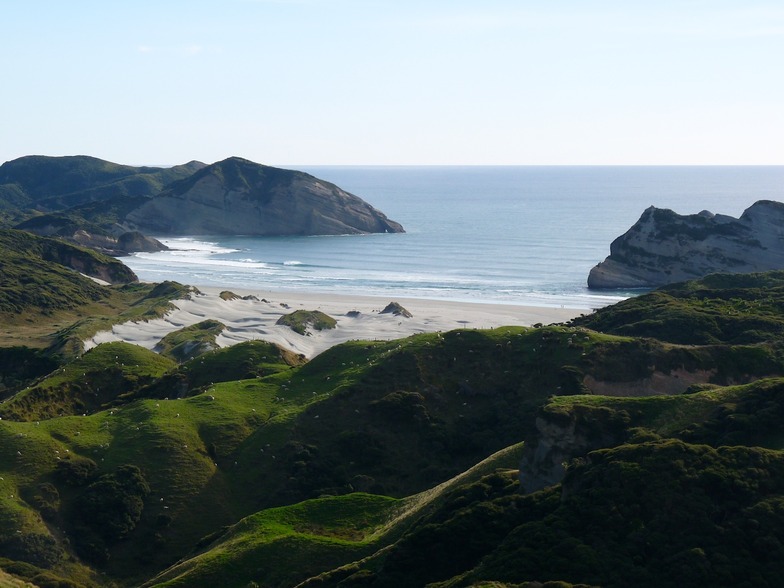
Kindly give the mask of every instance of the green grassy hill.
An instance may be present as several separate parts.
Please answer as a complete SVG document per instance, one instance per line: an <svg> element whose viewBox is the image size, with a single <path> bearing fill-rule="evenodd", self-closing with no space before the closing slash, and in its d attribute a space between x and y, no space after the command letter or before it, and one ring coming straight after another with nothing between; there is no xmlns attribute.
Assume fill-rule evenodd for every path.
<svg viewBox="0 0 784 588"><path fill-rule="evenodd" d="M666 286L648 294L630 299L574 320L572 324L603 332L638 337L650 337L665 341L687 344L736 343L740 344L757 343L780 339L784 333L784 270L758 274L715 274L699 280Z"/></svg>
<svg viewBox="0 0 784 588"><path fill-rule="evenodd" d="M779 416L784 407L784 379L774 379L740 387L718 388L695 394L652 398L617 398L582 396L553 398L544 409L545 427L577 421L572 435L590 437L609 448L575 455L562 483L525 496L501 479L488 478L465 490L458 499L418 521L400 540L369 558L325 574L304 586L392 586L407 585L470 586L479 581L563 581L605 586L743 585L747 580L754 585L774 586L783 568L774 555L764 551L784 540L775 506L784 498L784 441ZM760 541L757 524L744 521L772 508L773 519L765 526L766 540ZM603 437L610 426L615 428L615 438ZM759 548L748 549L756 540ZM716 537L731 537L730 543Z"/></svg>
<svg viewBox="0 0 784 588"><path fill-rule="evenodd" d="M55 239L38 237L22 231L0 229L0 314L0 346L47 348L50 355L61 355L72 358L82 353L82 342L100 330L121 322L159 317L171 307L170 300L188 296L192 289L172 282L165 282L159 285L139 284L133 272L117 260ZM0 362L9 361L12 356L24 357L24 352L10 354L5 350L0 353ZM9 366L9 371L3 371L2 380L14 373L24 373L15 366ZM85 276L89 275L116 285L106 287Z"/></svg>
<svg viewBox="0 0 784 588"><path fill-rule="evenodd" d="M21 231L0 229L0 271L3 277L0 287L0 314L20 314L26 312L45 313L91 303L107 296L107 290L81 274L98 278L111 283L127 283L136 281L136 277L131 270L118 261L83 248L67 244L57 240L37 237Z"/></svg>
<svg viewBox="0 0 784 588"><path fill-rule="evenodd" d="M137 390L139 397L161 398L178 396L183 397L196 394L216 383L252 379L287 371L293 367L304 365L306 361L304 356L282 348L272 343L261 341L247 341L229 347L217 349L205 353L185 362L150 385Z"/></svg>
<svg viewBox="0 0 784 588"><path fill-rule="evenodd" d="M687 586L777 586L784 571L782 545L784 524L784 457L781 452L752 447L711 447L668 440L621 446L592 453L571 470L556 494L549 490L526 498L530 500L550 492L549 509L524 513L518 524L474 569L438 586L469 586L482 580L518 581L522 578L557 579L610 587L633 586L670 587Z"/></svg>
<svg viewBox="0 0 784 588"><path fill-rule="evenodd" d="M36 351L8 347L0 357L29 363L2 375L11 385L0 416L0 569L26 580L39 576L51 586L61 579L87 586L294 586L460 586L563 582L557 585L648 586L774 585L781 576L784 487L784 360L776 318L781 274L717 278L672 287L599 312L567 326L466 330L418 335L392 342L348 342L310 360L258 340L211 351L180 363L125 343L102 344L89 352L61 356L50 374ZM72 345L112 322L161 315L172 298L188 295L188 287L167 283L106 288L106 299L79 308L103 307L103 313L59 327L52 347ZM552 476L542 489L524 495L521 482L537 467ZM204 339L217 324L202 330L177 333L173 346ZM717 330L695 329L707 316L716 322ZM651 338L651 321L656 321L662 339ZM39 379L18 392L26 377Z"/></svg>
<svg viewBox="0 0 784 588"><path fill-rule="evenodd" d="M119 252L154 246L151 241L141 245L127 239L118 244L117 239L129 229L118 224L128 212L159 192L170 183L186 178L205 166L197 161L169 168L152 167L135 167L117 164L86 156L53 157L27 156L0 165L0 227L12 227L44 236L58 237L73 243L85 244L99 251Z"/></svg>
<svg viewBox="0 0 784 588"><path fill-rule="evenodd" d="M401 499L434 486L467 469L488 454L534 433L535 412L562 380L560 362L576 363L582 354L619 341L606 335L569 349L568 340L582 331L558 327L543 329L516 328L421 335L390 343L350 343L334 348L299 368L284 364L266 376L208 384L197 394L179 400L175 389L168 398L137 400L72 421L65 433L61 428L70 421L60 417L38 424L1 422L3 427L27 426L49 431L49 438L76 455L96 461L98 473L110 474L125 463L138 465L150 486L150 496L137 524L121 545L108 542L97 551L109 554L105 564L83 545L80 557L118 577L156 570L183 556L206 535L258 510L328 495L342 495L360 490ZM82 524L73 515L78 493L62 486L51 467L21 487L31 489L51 480L62 499L58 517L75 534ZM101 356L115 362L111 345L96 348L79 361ZM536 351L543 342L552 342L561 352ZM231 351L224 350L203 356L208 363ZM193 370L201 366L199 357L184 365ZM212 504L203 515L194 518L191 513L204 511L204 503ZM9 407L25 399L21 394Z"/></svg>
<svg viewBox="0 0 784 588"><path fill-rule="evenodd" d="M684 395L632 398L616 398L597 396L572 396L552 398L541 410L540 417L549 421L568 419L572 422L585 422L592 428L602 421L620 423L624 441L639 436L671 437L697 444L758 446L777 450L784 449L784 430L780 425L784 412L784 378L772 378L741 386L711 387L702 391Z"/></svg>
<svg viewBox="0 0 784 588"><path fill-rule="evenodd" d="M158 353L175 361L182 363L217 348L216 337L221 334L226 327L219 321L212 319L208 319L201 322L172 332L163 337L154 350Z"/></svg>
<svg viewBox="0 0 784 588"><path fill-rule="evenodd" d="M336 573L347 575L357 568L354 561L377 552L397 540L424 515L441 507L463 488L499 468L513 467L519 458L521 446L517 445L498 452L459 476L423 493L403 499L360 493L314 499L293 505L265 510L244 519L229 529L201 553L174 566L149 582L147 586L213 586L217 584L243 586L254 581L263 585L292 586L333 567L348 566ZM228 565L233 569L233 578L226 584L225 570Z"/></svg>
<svg viewBox="0 0 784 588"><path fill-rule="evenodd" d="M197 162L168 168L138 167L117 164L87 156L50 157L42 156L26 156L3 164L0 168L0 208L17 209L61 210L88 202L104 200L116 197L151 196L173 181L187 177L204 166Z"/></svg>
<svg viewBox="0 0 784 588"><path fill-rule="evenodd" d="M67 365L60 368L33 386L19 392L12 399L0 406L0 416L5 419L29 421L47 419L59 416L92 413L106 406L121 403L124 395L135 391L159 378L174 367L174 361L138 346L119 342L100 345Z"/></svg>

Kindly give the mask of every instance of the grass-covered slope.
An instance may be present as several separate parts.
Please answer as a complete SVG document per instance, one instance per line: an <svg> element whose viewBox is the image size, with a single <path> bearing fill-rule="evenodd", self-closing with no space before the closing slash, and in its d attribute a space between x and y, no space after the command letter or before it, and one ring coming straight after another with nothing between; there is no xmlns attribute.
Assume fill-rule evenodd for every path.
<svg viewBox="0 0 784 588"><path fill-rule="evenodd" d="M357 569L356 560L382 551L397 540L420 519L462 496L464 489L498 469L512 467L519 458L521 446L517 445L498 452L459 476L423 493L403 499L360 493L314 499L289 506L267 509L244 519L218 538L201 553L174 566L149 582L148 586L213 586L217 584L243 586L251 582L266 586L292 586L333 567L338 569L331 575L348 576ZM229 566L232 570L231 579L227 578L225 571ZM509 470L505 470L506 484L510 486Z"/></svg>
<svg viewBox="0 0 784 588"><path fill-rule="evenodd" d="M61 266L43 261L35 256L18 255L11 251L0 260L0 267L7 260L11 270L3 277L8 279L0 284L0 348L0 365L8 364L0 378L0 392L10 385L16 388L24 382L45 374L45 368L29 370L33 356L55 358L57 362L77 358L84 350L83 342L99 331L130 320L142 321L159 317L172 308L171 301L189 296L193 289L174 282L156 284L132 283L107 287L101 285ZM15 358L20 361L20 365L11 365Z"/></svg>
<svg viewBox="0 0 784 588"><path fill-rule="evenodd" d="M114 283L129 283L137 280L131 270L118 261L86 249L67 244L57 240L37 237L21 231L0 229L0 273L3 277L0 287L0 314L17 315L27 312L45 313L72 308L105 298L108 294L106 289L79 273Z"/></svg>
<svg viewBox="0 0 784 588"><path fill-rule="evenodd" d="M3 399L23 388L33 381L52 372L60 365L55 358L45 355L42 351L23 346L11 346L9 347L0 347L0 399Z"/></svg>
<svg viewBox="0 0 784 588"><path fill-rule="evenodd" d="M287 371L293 367L304 365L306 361L304 356L282 348L275 344L263 341L247 341L223 348L213 350L187 361L149 386L140 389L137 394L141 397L161 398L193 395L216 383L252 379Z"/></svg>
<svg viewBox="0 0 784 588"><path fill-rule="evenodd" d="M149 585L163 587L184 587L239 586L261 581L262 585L291 586L323 571L351 561L367 553L375 532L392 518L400 507L400 500L368 494L352 494L344 496L314 499L291 506L269 509L246 518L234 526L209 550L174 567L152 581ZM232 577L228 581L226 573L228 567L232 568Z"/></svg>
<svg viewBox="0 0 784 588"><path fill-rule="evenodd" d="M590 315L575 319L572 324L603 332L638 337L651 337L665 341L687 344L738 343L742 344L778 341L784 333L784 271L775 271L761 274L715 274L699 280L666 286L648 294L626 300L618 304L601 309Z"/></svg>
<svg viewBox="0 0 784 588"><path fill-rule="evenodd" d="M777 586L784 571L784 517L784 454L754 447L711 447L666 440L618 447L591 453L585 462L571 469L561 488L515 498L516 507L508 508L496 500L484 507L492 515L485 527L514 516L514 527L499 543L486 543L493 546L477 567L437 586L470 586L485 580L518 582L523 579L556 580L610 587L641 586L648 587ZM441 532L429 537L431 545L457 530L454 524L437 529ZM383 580L363 585L392 586ZM437 562L423 563L426 569Z"/></svg>
<svg viewBox="0 0 784 588"><path fill-rule="evenodd" d="M155 399L141 399L71 421L64 417L27 424L37 432L50 431L40 442L61 444L56 449L92 459L98 466L96 474L110 475L126 462L138 466L151 488L138 523L119 544L105 539L77 547L79 557L119 578L149 574L185 555L205 536L257 510L323 496L361 491L402 498L427 489L467 469L487 455L534 433L536 410L550 395L577 387L585 374L606 377L620 361L618 351L639 353L641 364L671 354L671 346L660 347L648 342L636 349L628 339L593 334L576 328L552 327L539 329L511 328L420 335L392 343L347 343L326 352L298 368L283 362L281 352L271 345L263 352L255 345L215 351L188 362L155 385ZM21 484L22 492L33 493L42 483L53 483L62 499L58 516L72 538L84 536L78 506L82 490L71 490L57 481L53 460ZM222 367L237 361L270 370L251 379L220 381ZM10 443L8 449L26 454L42 450ZM23 424L4 421L1 425L29 436ZM184 387L168 377L177 373L186 378ZM204 382L211 372L217 381Z"/></svg>
<svg viewBox="0 0 784 588"><path fill-rule="evenodd" d="M515 351L497 353L498 340L515 334L514 330L483 333L467 331L451 334L418 336L404 342L344 345L320 355L318 361L249 380L216 383L197 395L179 400L173 387L168 399L143 400L83 417L62 417L26 423L0 422L0 430L7 429L3 471L14 472L19 465L17 451L30 460L14 494L34 494L41 483L53 483L61 497L60 516L73 541L81 523L73 515L79 491L66 488L54 478L57 451L94 460L100 473L109 474L129 462L141 468L151 491L138 524L120 546L111 543L99 548L83 546L79 556L119 577L152 572L186 554L200 538L263 507L292 503L324 494L342 494L357 490L370 490L402 497L428 488L463 471L511 439L519 439L519 425L527 421L525 406L535 406L537 395L511 385L494 392L494 386L511 377L500 368L494 382L480 366L493 356L500 366L513 367ZM446 375L437 365L454 363L458 357L464 360ZM531 397L517 410L510 409L512 399ZM34 514L32 497L22 510ZM109 560L94 559L108 549Z"/></svg>
<svg viewBox="0 0 784 588"><path fill-rule="evenodd" d="M105 200L113 197L150 196L157 193L169 183L189 176L204 165L196 162L168 168L146 167L136 167L118 164L86 156L49 157L43 156L26 156L3 164L0 168L0 208L17 209L61 210L87 202Z"/></svg>
<svg viewBox="0 0 784 588"><path fill-rule="evenodd" d="M631 336L648 319L671 316L661 309L649 316L640 302L628 316L630 333L609 326L604 334L579 325L423 334L392 342L348 342L307 361L270 343L254 342L214 350L179 364L126 344L101 345L5 401L0 422L0 559L0 568L28 579L38 570L87 585L258 586L464 586L560 582L603 586L774 585L781 573L784 433L784 362L777 330L768 325L746 340L735 330L745 323L723 323L705 346ZM141 284L109 289L115 314L85 318L60 330L61 341L73 341L122 316L142 319L162 313L173 296L187 295L188 288L170 282L154 288ZM713 310L704 300L748 301L739 318L776 315L750 303L768 295L775 302L778 275L749 277L747 293L742 281L678 286L683 292L668 295L690 320ZM18 420L76 400L90 406L73 416ZM34 362L11 379L17 383L46 369L16 349L8 354ZM693 287L711 294L692 298Z"/></svg>
<svg viewBox="0 0 784 588"><path fill-rule="evenodd" d="M278 320L276 324L287 326L300 335L309 335L310 328L318 331L332 329L336 327L336 320L320 311L297 310L293 312L282 316Z"/></svg>
<svg viewBox="0 0 784 588"><path fill-rule="evenodd" d="M464 492L459 499L420 520L398 541L370 557L321 576L306 586L387 586L410 585L469 586L481 581L564 581L604 586L675 586L750 585L773 586L782 570L778 555L784 535L779 526L778 504L784 499L784 437L780 425L784 404L784 380L775 379L744 386L713 389L694 394L654 398L554 397L540 415L540 431L528 437L533 447L526 446L523 456L544 455L548 444L555 443L577 451L559 456L571 463L562 482L524 496L516 482L490 478ZM772 515L762 529L755 517Z"/></svg>
<svg viewBox="0 0 784 588"><path fill-rule="evenodd" d="M18 393L10 400L0 406L0 416L5 419L31 421L52 418L58 416L91 413L107 405L121 402L124 394L137 390L159 378L174 367L174 361L139 346L119 342L103 344L89 351L76 360L62 367L35 385Z"/></svg>
<svg viewBox="0 0 784 588"><path fill-rule="evenodd" d="M597 429L603 423L614 423L621 442L635 438L658 437L671 437L694 443L716 446L729 445L757 446L784 451L784 429L780 426L784 415L784 378L772 378L741 386L709 387L703 391L682 395L634 398L591 396L571 396L551 398L540 411L540 420L574 424L576 429Z"/></svg>
<svg viewBox="0 0 784 588"><path fill-rule="evenodd" d="M213 350L217 348L216 337L222 333L225 328L224 324L217 320L209 319L172 332L163 337L154 350L166 357L181 363Z"/></svg>
<svg viewBox="0 0 784 588"><path fill-rule="evenodd" d="M167 282L156 284L130 284L110 290L111 297L100 307L86 309L78 315L79 319L51 333L49 344L49 352L71 358L78 357L84 350L83 342L100 331L110 329L112 325L132 321L144 321L162 317L167 312L173 309L172 300L188 298L195 289L175 282Z"/></svg>

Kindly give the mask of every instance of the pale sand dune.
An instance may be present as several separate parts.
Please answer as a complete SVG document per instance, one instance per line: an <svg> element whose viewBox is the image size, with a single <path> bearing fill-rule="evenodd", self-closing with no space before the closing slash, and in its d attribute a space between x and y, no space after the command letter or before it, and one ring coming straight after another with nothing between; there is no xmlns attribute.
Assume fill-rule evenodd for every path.
<svg viewBox="0 0 784 588"><path fill-rule="evenodd" d="M238 296L252 295L260 300L224 300L219 297L220 288L204 287L189 300L174 301L177 310L168 313L165 318L142 322L129 322L99 333L84 343L87 350L102 342L125 341L151 349L168 333L207 319L219 320L227 327L216 341L222 347L249 340L263 340L273 342L310 358L337 344L351 340L392 340L418 333L444 331L460 328L493 328L503 326L528 326L538 323L546 324L566 321L590 310L455 302L420 299L394 299L414 315L409 318L380 313L391 300L374 297L291 292L233 290ZM312 332L309 336L299 335L287 327L275 324L279 317L299 309L321 311L338 320L336 329ZM360 311L357 317L346 316L349 311Z"/></svg>

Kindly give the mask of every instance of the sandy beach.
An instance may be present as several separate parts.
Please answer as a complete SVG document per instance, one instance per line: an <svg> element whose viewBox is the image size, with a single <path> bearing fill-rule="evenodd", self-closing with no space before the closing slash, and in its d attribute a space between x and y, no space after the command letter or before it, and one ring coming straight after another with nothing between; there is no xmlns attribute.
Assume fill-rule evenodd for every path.
<svg viewBox="0 0 784 588"><path fill-rule="evenodd" d="M173 301L177 308L163 318L144 322L130 322L114 326L111 331L100 332L84 343L86 350L104 342L123 341L153 349L163 337L169 333L208 319L216 319L227 327L217 339L217 344L222 347L249 340L270 341L310 358L337 344L352 340L392 340L418 333L444 331L461 328L485 329L506 326L530 326L538 323L547 324L566 321L581 314L591 312L587 309L574 309L458 302L424 299L397 298L393 299L411 313L411 318L380 313L392 300L378 297L297 292L232 289L232 293L248 299L224 300L220 295L223 289L212 287L198 287L198 291L188 299ZM300 335L287 326L275 324L280 317L296 310L318 310L336 319L337 328Z"/></svg>

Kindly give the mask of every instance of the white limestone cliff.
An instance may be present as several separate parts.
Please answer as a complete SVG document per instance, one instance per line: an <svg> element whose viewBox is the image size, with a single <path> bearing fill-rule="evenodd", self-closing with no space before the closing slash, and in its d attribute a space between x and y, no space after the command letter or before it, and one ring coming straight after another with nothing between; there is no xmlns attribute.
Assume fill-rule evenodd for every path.
<svg viewBox="0 0 784 588"><path fill-rule="evenodd" d="M784 269L784 204L771 201L758 201L746 210L739 219L724 215L715 215L707 211L691 215L680 215L670 210L649 207L627 232L612 242L610 256L589 271L588 283L589 288L623 288L652 287L702 277L712 273L745 273Z"/></svg>

